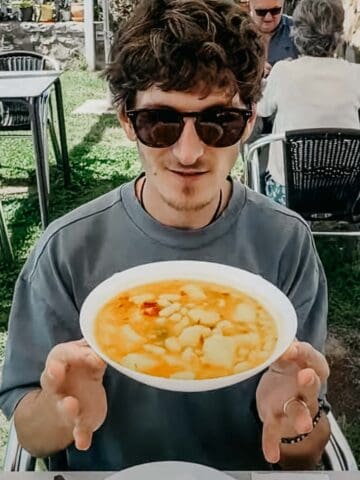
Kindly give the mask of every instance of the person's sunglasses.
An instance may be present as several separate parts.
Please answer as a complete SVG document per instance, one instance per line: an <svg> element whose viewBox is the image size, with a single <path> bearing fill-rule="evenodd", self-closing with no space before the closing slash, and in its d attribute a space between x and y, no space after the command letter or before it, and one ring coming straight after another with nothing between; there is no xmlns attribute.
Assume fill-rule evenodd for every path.
<svg viewBox="0 0 360 480"><path fill-rule="evenodd" d="M126 113L132 124L136 134L141 143L154 148L164 148L169 147L177 142L181 135L185 125L184 118L189 117L195 118L195 128L199 137L206 145L219 148L226 147L233 145L239 141L245 129L247 122L252 115L252 111L248 109L217 107L213 107L200 112L179 112L170 108L148 109L129 110Z"/></svg>
<svg viewBox="0 0 360 480"><path fill-rule="evenodd" d="M279 15L281 13L282 7L272 7L274 8L264 9L255 9L255 11L256 15L260 17L264 17L269 13L273 16Z"/></svg>

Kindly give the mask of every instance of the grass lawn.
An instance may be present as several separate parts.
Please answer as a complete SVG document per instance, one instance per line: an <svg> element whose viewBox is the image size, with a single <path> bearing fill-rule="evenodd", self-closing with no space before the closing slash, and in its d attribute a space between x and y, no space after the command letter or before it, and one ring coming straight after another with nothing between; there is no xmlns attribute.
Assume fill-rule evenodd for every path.
<svg viewBox="0 0 360 480"><path fill-rule="evenodd" d="M63 188L61 174L57 170L52 158L52 186L50 215L53 219L132 178L139 172L140 166L136 158L136 149L126 144L114 116L76 115L71 112L88 98L105 98L105 86L96 74L79 70L65 73L62 78L65 107L66 124L72 174L71 188L67 190ZM330 306L329 319L330 340L327 352L333 374L329 383L329 398L360 464L360 315L359 311L360 297L360 248L357 240L323 239L316 243L328 277ZM0 327L3 333L0 337L0 363L3 356L3 346L14 284L20 269L29 251L41 233L32 147L28 139L0 139L0 187L7 186L11 187L24 186L29 187L29 194L12 194L2 199L16 257L15 264L10 268L0 264ZM0 424L0 453L4 442L6 424L3 420ZM237 173L242 167L237 165Z"/></svg>

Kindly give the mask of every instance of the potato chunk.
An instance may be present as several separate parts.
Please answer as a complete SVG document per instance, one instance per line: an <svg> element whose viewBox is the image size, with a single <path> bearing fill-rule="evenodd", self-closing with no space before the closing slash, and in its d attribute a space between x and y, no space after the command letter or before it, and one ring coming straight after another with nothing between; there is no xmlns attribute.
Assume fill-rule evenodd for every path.
<svg viewBox="0 0 360 480"><path fill-rule="evenodd" d="M181 346L177 338L173 337L170 337L166 339L164 343L165 343L165 347L171 352L180 352L181 350Z"/></svg>
<svg viewBox="0 0 360 480"><path fill-rule="evenodd" d="M184 351L182 352L181 356L182 358L185 362L194 364L198 362L199 360L199 358L191 347L186 347Z"/></svg>
<svg viewBox="0 0 360 480"><path fill-rule="evenodd" d="M144 372L153 368L158 365L158 361L153 358L149 355L136 353L130 353L122 358L120 362L122 365L130 369L139 371Z"/></svg>
<svg viewBox="0 0 360 480"><path fill-rule="evenodd" d="M213 311L206 310L198 308L194 308L194 309L189 310L188 314L191 319L192 320L196 323L200 323L206 326L212 327L213 326L220 320L220 316L217 312Z"/></svg>
<svg viewBox="0 0 360 480"><path fill-rule="evenodd" d="M254 322L256 319L256 312L255 307L247 303L239 303L235 309L234 313L234 317L233 317L236 322Z"/></svg>
<svg viewBox="0 0 360 480"><path fill-rule="evenodd" d="M196 325L185 328L179 336L178 339L182 347L196 347L200 343L201 339L208 337L211 333L211 330L209 328L200 325Z"/></svg>
<svg viewBox="0 0 360 480"><path fill-rule="evenodd" d="M249 348L257 346L260 344L260 337L258 333L253 332L249 333L239 334L235 336L234 337L235 342L238 347L244 347Z"/></svg>
<svg viewBox="0 0 360 480"><path fill-rule="evenodd" d="M187 294L191 299L198 300L205 300L206 296L204 292L199 286L192 284L188 284L184 286L183 286L181 290Z"/></svg>
<svg viewBox="0 0 360 480"><path fill-rule="evenodd" d="M180 335L185 328L190 325L190 322L188 318L186 317L182 317L181 321L178 322L174 325L173 330L174 335Z"/></svg>
<svg viewBox="0 0 360 480"><path fill-rule="evenodd" d="M166 353L166 350L162 347L155 345L149 344L144 345L144 350L148 352L156 355L160 355L160 356Z"/></svg>
<svg viewBox="0 0 360 480"><path fill-rule="evenodd" d="M203 360L207 363L211 365L222 367L229 369L233 368L236 347L235 343L231 337L225 337L221 335L215 334L205 340L203 348Z"/></svg>
<svg viewBox="0 0 360 480"><path fill-rule="evenodd" d="M229 335L233 335L235 330L235 326L234 323L227 320L223 320L218 323L216 328L218 328L221 332L222 334Z"/></svg>
<svg viewBox="0 0 360 480"><path fill-rule="evenodd" d="M118 328L118 335L116 341L120 344L123 351L128 352L137 348L147 341L145 338L138 334L136 332L130 325L126 324ZM114 339L115 341L115 336Z"/></svg>

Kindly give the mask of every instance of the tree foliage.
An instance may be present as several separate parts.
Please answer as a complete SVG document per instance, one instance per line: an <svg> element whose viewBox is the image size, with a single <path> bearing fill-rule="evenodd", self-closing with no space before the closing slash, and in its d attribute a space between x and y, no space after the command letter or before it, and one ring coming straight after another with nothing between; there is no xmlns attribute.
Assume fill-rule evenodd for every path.
<svg viewBox="0 0 360 480"><path fill-rule="evenodd" d="M113 29L119 28L123 22L127 20L140 0L109 0L110 13L111 13Z"/></svg>

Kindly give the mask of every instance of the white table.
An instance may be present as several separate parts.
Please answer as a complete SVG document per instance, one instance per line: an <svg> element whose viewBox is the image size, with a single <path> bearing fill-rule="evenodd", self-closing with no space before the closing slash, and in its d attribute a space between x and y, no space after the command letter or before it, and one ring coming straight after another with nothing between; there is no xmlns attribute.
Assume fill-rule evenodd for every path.
<svg viewBox="0 0 360 480"><path fill-rule="evenodd" d="M10 473L0 472L0 480L61 480L54 477L59 474L63 475L65 480L104 480L114 472L16 472ZM312 480L317 477L321 480L325 479L324 474L328 476L330 480L360 480L360 472L320 472L296 472L296 480ZM274 480L274 478L278 478L278 480L294 480L294 472L279 472L260 472L264 480ZM238 480L254 480L255 473L249 472L225 472L230 476Z"/></svg>
<svg viewBox="0 0 360 480"><path fill-rule="evenodd" d="M61 71L0 71L0 100L13 100L28 105L36 160L36 175L42 225L46 227L48 223L48 207L49 185L47 173L47 164L45 144L45 135L46 121L43 117L44 112L43 107L45 95L54 85L56 100L56 106L59 130L60 146L59 156L61 159L64 175L65 184L68 184L70 179L70 172L66 136L63 103L60 79Z"/></svg>

